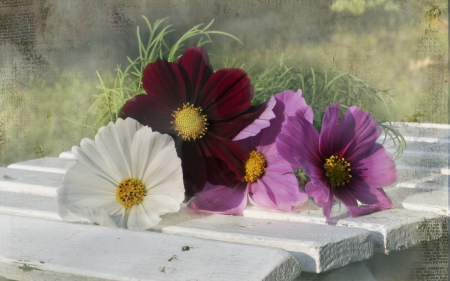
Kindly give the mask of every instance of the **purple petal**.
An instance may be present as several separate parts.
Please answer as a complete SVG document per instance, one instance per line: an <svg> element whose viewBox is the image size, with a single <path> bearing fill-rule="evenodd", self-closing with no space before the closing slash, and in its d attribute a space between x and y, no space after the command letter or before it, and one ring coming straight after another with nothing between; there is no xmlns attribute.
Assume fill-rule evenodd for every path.
<svg viewBox="0 0 450 281"><path fill-rule="evenodd" d="M356 190L348 188L343 189L338 189L334 191L335 196L346 206L350 213L350 217L355 217L372 213L376 211L384 210L389 209L394 207L391 202L386 196L386 195L382 189L369 189L368 192L359 192L356 197L355 194ZM362 203L367 204L371 204L368 202L373 202L373 204L368 206L364 206L358 207L357 199Z"/></svg>
<svg viewBox="0 0 450 281"><path fill-rule="evenodd" d="M344 117L342 117L339 124L339 117L340 107L339 103L332 103L326 110L324 116L320 136L319 145L321 154L325 159L333 155L342 156L346 148L354 137L354 123L346 122L346 127L339 126L346 120Z"/></svg>
<svg viewBox="0 0 450 281"><path fill-rule="evenodd" d="M230 214L237 214L242 212L246 206L247 202L247 196L248 192L246 183L240 183L233 188L228 187L224 186L220 186L211 187L211 183L207 183L204 192L200 193L189 205L189 207L196 211L201 212L207 213Z"/></svg>
<svg viewBox="0 0 450 281"><path fill-rule="evenodd" d="M325 194L321 188L315 185L311 182L308 182L305 187L305 190L308 195L313 198L316 204L320 205L323 209L323 213L328 221L330 217L330 215L333 203L333 194L330 190L327 195Z"/></svg>
<svg viewBox="0 0 450 281"><path fill-rule="evenodd" d="M328 197L329 193L329 189L327 181L325 178L323 167L323 160L320 155L319 151L318 142L319 136L316 130L310 122L306 120L301 111L297 110L296 115L288 118L288 122L282 128L282 133L277 138L276 145L279 152L288 162L297 167L301 167L310 178L315 185L319 186Z"/></svg>
<svg viewBox="0 0 450 281"><path fill-rule="evenodd" d="M303 113L305 118L311 123L313 122L313 111L311 106L307 105L306 101L302 96L302 91L300 88L295 94L292 90L287 90L281 93L274 96L276 100L284 105L283 112L282 112L284 116L294 116L296 111L299 110Z"/></svg>
<svg viewBox="0 0 450 281"><path fill-rule="evenodd" d="M271 99L267 104L267 106L264 112L252 123L245 128L237 135L232 139L235 141L240 140L253 136L257 135L261 130L270 126L270 120L274 118L275 118L275 113L274 115L273 109L276 103L276 101Z"/></svg>
<svg viewBox="0 0 450 281"><path fill-rule="evenodd" d="M308 197L299 187L297 179L293 173L291 166L286 162L266 170L264 176L253 183L250 183L249 197L254 204L268 208L286 211L291 211L298 205L307 201Z"/></svg>
<svg viewBox="0 0 450 281"><path fill-rule="evenodd" d="M364 204L378 206L380 211L381 210L393 208L393 204L389 199L382 188L371 188L365 183L356 179L352 181L352 185L347 186L346 189L354 198Z"/></svg>
<svg viewBox="0 0 450 281"><path fill-rule="evenodd" d="M348 159L350 163L360 160L375 142L382 130L378 127L376 119L372 118L368 112L362 112L358 107L353 106L348 109L338 122L340 104L332 104L326 111L320 136L320 151L323 157L327 157L334 155Z"/></svg>
<svg viewBox="0 0 450 281"><path fill-rule="evenodd" d="M366 153L360 156L367 156L355 164L353 171L356 174L368 185L375 188L385 187L393 183L397 178L398 174L394 163L391 156L384 148L381 144L374 143L371 150L366 151Z"/></svg>
<svg viewBox="0 0 450 281"><path fill-rule="evenodd" d="M360 213L358 207L358 203L354 196L348 192L349 191L345 188L337 188L333 190L334 196L342 202L346 207L349 211L351 217L355 217L359 215Z"/></svg>
<svg viewBox="0 0 450 281"><path fill-rule="evenodd" d="M370 116L369 112L365 112L361 111L358 107L352 105L347 111L345 115L350 115L346 118L355 121L354 130L354 138L349 148L349 153L345 156L351 161L357 161L361 159L366 157L367 150L371 150L377 139L381 133L381 128L378 127L378 124L376 119ZM345 124L341 125L344 126Z"/></svg>

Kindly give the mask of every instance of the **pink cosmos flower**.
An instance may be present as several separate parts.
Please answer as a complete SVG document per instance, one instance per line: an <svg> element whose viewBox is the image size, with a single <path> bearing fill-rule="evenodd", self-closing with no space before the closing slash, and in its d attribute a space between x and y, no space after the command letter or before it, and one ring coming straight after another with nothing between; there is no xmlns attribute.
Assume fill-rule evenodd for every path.
<svg viewBox="0 0 450 281"><path fill-rule="evenodd" d="M351 217L362 215L394 207L382 188L393 183L397 177L397 171L390 155L381 144L375 142L381 133L381 129L377 125L377 121L367 112L363 112L356 106L350 107L339 121L340 104L333 103L326 110L323 121L320 135L307 119L299 111L287 121L276 141L278 150L283 157L293 165L301 166L311 180L306 186L306 193L314 198L315 202L323 207L323 212L328 222L333 202L333 196L340 200L349 210ZM369 206L358 207L358 201Z"/></svg>
<svg viewBox="0 0 450 281"><path fill-rule="evenodd" d="M307 105L300 90L296 93L288 90L276 95L269 100L266 111L273 109L276 118L270 120L270 125L255 136L241 139L246 136L244 131L233 139L246 152L245 171L243 181L239 183L232 189L222 185L213 185L208 182L205 188L190 204L190 208L200 212L227 214L234 214L241 213L247 205L247 196L252 204L268 208L291 212L298 205L308 200L308 196L299 187L291 165L279 154L275 144L276 137L281 131L282 124L286 123L286 115L293 115L296 111L303 115L308 122L313 122L313 112L311 107Z"/></svg>

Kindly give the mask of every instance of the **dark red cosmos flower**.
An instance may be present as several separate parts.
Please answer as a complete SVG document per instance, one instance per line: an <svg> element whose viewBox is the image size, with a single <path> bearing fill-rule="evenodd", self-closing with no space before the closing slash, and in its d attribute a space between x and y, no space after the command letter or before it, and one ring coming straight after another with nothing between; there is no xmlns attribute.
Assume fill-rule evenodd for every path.
<svg viewBox="0 0 450 281"><path fill-rule="evenodd" d="M258 118L266 108L266 104L256 107L250 106L253 95L253 87L245 72L240 69L222 69L214 72L204 48L190 47L174 64L163 60L159 60L146 66L142 80L144 88L147 94L138 95L127 101L123 108L122 118L131 117L159 132L169 134L174 137L178 154L182 161L184 182L187 196L191 196L198 192L202 191L207 181L213 184L233 187L242 180L245 173L244 166L246 156L242 148L231 140L245 128ZM261 128L269 126L268 120Z"/></svg>

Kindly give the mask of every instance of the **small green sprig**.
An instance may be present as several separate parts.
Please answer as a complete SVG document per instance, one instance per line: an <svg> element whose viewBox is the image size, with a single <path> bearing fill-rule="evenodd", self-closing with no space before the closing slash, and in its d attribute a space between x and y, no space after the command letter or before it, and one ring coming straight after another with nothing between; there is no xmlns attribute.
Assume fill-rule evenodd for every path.
<svg viewBox="0 0 450 281"><path fill-rule="evenodd" d="M166 59L170 62L175 61L181 54L188 42L194 38L199 38L196 45L199 47L212 42L211 35L221 35L229 37L242 44L238 38L228 33L220 31L210 30L213 20L205 26L202 24L196 25L182 35L176 42L171 45L167 44L167 36L175 31L171 25L167 24L167 18L156 20L153 24L143 15L149 31L149 36L146 41L142 40L139 25L137 29L138 49L139 53L138 57L134 59L127 57L129 64L122 70L121 65L117 65L116 74L112 83L108 83L97 70L97 74L100 84L97 88L101 90L101 93L95 95L95 100L90 109L97 117L94 126L98 128L105 125L110 121L114 121L121 116L121 110L126 101L130 99L136 95L144 92L143 86L141 81L145 67L148 63L156 61L158 59Z"/></svg>

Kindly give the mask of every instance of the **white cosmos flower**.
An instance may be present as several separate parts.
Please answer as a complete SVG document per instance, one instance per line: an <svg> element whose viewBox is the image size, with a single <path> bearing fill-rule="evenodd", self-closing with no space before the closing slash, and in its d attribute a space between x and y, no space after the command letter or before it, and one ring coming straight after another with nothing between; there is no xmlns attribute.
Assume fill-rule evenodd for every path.
<svg viewBox="0 0 450 281"><path fill-rule="evenodd" d="M81 147L74 146L72 150L78 161L66 167L67 172L63 180L63 185L57 190L58 207L61 218L67 221L75 221L84 218L101 225L114 226L136 230L145 230L157 224L161 220L160 215L179 211L180 205L184 199L184 190L181 161L176 152L173 139L168 135L153 132L151 128L142 125L132 118L118 119L115 124L110 122L108 126L100 128L94 140L86 138L81 141Z"/></svg>

